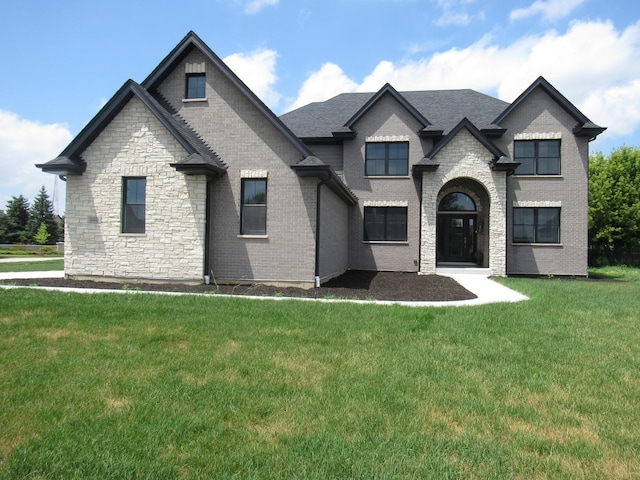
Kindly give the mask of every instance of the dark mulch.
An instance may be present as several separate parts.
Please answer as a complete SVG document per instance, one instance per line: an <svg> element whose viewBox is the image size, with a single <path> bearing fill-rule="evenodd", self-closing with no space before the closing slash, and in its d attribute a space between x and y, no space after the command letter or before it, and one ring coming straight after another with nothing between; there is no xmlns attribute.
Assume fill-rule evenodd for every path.
<svg viewBox="0 0 640 480"><path fill-rule="evenodd" d="M121 283L85 281L60 279L37 279L13 280L6 282L16 285L27 285L103 289L181 292L194 293L212 293L263 296L276 296L310 298L335 298L348 299L410 301L447 301L472 299L477 297L450 278L436 275L419 275L415 273L399 272L348 271L324 284L319 288L305 289L290 287L274 287L262 285L189 285L177 284Z"/></svg>

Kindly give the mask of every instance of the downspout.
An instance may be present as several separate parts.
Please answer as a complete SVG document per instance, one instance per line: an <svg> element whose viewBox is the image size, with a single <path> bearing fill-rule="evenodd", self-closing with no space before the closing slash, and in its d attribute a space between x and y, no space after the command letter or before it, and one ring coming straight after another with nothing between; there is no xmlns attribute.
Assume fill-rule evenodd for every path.
<svg viewBox="0 0 640 480"><path fill-rule="evenodd" d="M205 233L204 260L203 271L204 269L203 277L205 284L210 284L210 274L209 270L210 264L210 247L211 225L211 207L210 203L211 199L211 191L213 183L213 179L207 178L206 184L205 207Z"/></svg>
<svg viewBox="0 0 640 480"><path fill-rule="evenodd" d="M326 184L329 178L325 178L317 184L316 193L316 224L315 247L315 270L314 275L315 283L315 287L318 288L320 287L320 228L321 224L320 220L321 214L321 187Z"/></svg>

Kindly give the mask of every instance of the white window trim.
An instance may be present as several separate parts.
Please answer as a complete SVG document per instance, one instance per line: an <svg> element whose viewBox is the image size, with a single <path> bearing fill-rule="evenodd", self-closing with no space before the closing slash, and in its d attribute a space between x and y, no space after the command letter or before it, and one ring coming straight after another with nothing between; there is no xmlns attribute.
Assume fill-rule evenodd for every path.
<svg viewBox="0 0 640 480"><path fill-rule="evenodd" d="M525 140L549 140L562 139L562 132L524 132L522 133L516 133L514 136L514 141Z"/></svg>

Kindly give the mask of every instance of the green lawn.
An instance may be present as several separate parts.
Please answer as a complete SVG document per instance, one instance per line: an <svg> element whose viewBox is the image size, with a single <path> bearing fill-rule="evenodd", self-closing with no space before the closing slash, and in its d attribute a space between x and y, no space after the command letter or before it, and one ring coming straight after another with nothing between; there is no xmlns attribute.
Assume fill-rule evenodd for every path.
<svg viewBox="0 0 640 480"><path fill-rule="evenodd" d="M421 308L220 298L114 294L87 295L20 289L0 290L0 479L302 478L306 479L487 478L637 478L640 474L640 294L640 275L632 269L608 269L597 274L629 281L503 279L503 283L532 297L528 302L471 307Z"/></svg>
<svg viewBox="0 0 640 480"><path fill-rule="evenodd" d="M64 259L60 258L43 261L33 261L25 257L24 261L16 262L5 262L7 263L0 262L0 272L24 272L41 271L64 270Z"/></svg>

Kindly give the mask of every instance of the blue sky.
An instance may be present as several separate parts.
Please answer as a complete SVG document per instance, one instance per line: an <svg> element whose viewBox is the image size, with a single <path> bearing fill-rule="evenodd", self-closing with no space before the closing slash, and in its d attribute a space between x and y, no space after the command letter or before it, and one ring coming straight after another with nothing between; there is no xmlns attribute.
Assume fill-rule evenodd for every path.
<svg viewBox="0 0 640 480"><path fill-rule="evenodd" d="M0 209L14 195L25 194L31 201L42 184L55 197L56 209L64 213L64 184L32 166L54 158L129 77L140 83L190 30L194 31L278 114L312 101L323 100L343 91L376 91L387 81L399 90L471 88L511 102L540 75L544 76L593 121L609 129L591 144L591 150L607 153L621 145L640 145L640 4L635 0L606 1L598 0L345 0L194 0L184 3L165 0L57 0L3 0L0 34L0 139Z"/></svg>

